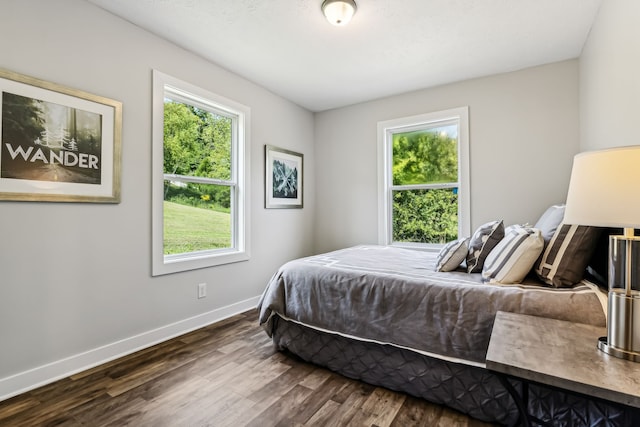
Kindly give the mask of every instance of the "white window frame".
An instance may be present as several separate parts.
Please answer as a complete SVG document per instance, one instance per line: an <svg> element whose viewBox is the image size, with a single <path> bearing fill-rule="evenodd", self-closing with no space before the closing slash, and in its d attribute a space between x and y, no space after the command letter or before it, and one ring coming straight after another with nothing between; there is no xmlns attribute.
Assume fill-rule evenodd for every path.
<svg viewBox="0 0 640 427"><path fill-rule="evenodd" d="M152 144L152 275L155 276L243 261L250 259L249 234L249 181L250 168L248 150L250 146L249 134L250 124L250 109L241 104L153 69ZM168 93L173 100L203 107L208 110L232 118L233 125L232 134L232 175L230 180L220 180L208 183L231 186L232 217L232 248L216 249L179 254L164 255L164 181L168 176L172 179L184 180L184 178L164 174L164 99ZM200 182L197 177L188 177L189 182Z"/></svg>
<svg viewBox="0 0 640 427"><path fill-rule="evenodd" d="M427 250L438 250L444 245L403 242L393 242L392 237L393 218L392 213L393 204L392 194L394 189L392 177L392 138L394 134L407 132L448 122L458 121L458 237L470 235L471 220L470 213L469 144L468 106L441 111L378 122L377 130L378 134L378 243L382 245L388 245ZM447 185L420 185L409 187L424 188L446 188ZM406 186L402 186L402 189L411 189Z"/></svg>

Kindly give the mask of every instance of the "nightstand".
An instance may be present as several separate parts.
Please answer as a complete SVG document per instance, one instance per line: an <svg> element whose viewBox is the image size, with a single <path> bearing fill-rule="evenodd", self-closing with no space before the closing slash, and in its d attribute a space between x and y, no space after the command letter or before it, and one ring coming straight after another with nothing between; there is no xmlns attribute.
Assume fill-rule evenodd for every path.
<svg viewBox="0 0 640 427"><path fill-rule="evenodd" d="M587 396L601 399L640 409L640 364L610 356L597 349L598 338L606 335L606 328L552 319L505 312L498 312L496 316L486 358L486 368L502 375L503 383L517 402L523 425L529 425L530 417L527 413L526 389L528 381L565 390ZM519 394L503 375L523 380L523 393ZM631 409L633 418L638 416L638 411Z"/></svg>

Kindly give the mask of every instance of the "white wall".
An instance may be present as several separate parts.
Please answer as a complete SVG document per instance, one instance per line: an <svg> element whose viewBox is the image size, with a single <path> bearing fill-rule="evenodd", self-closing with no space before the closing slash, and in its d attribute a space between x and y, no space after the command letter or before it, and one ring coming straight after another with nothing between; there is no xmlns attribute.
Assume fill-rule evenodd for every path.
<svg viewBox="0 0 640 427"><path fill-rule="evenodd" d="M255 305L266 283L281 263L312 252L314 213L314 115L252 83L152 35L82 0L2 0L0 7L0 67L123 102L123 125L122 202L116 205L45 203L0 201L0 399L28 387L144 345ZM153 278L150 274L151 196L151 69L156 69L251 107L251 261ZM305 154L305 207L301 210L264 210L264 144L272 144ZM208 283L208 297L196 299L196 283Z"/></svg>
<svg viewBox="0 0 640 427"><path fill-rule="evenodd" d="M507 223L535 222L548 205L565 201L572 160L579 148L578 99L578 61L572 60L563 62L424 90L316 114L317 209L316 218L316 250L323 251L356 244L377 242L377 145L376 124L380 121L468 105L470 117L471 211L472 230L486 221L501 218Z"/></svg>
<svg viewBox="0 0 640 427"><path fill-rule="evenodd" d="M611 147L640 144L640 138L638 134L638 117L640 110L640 24L640 2L636 0L605 0L602 4L580 58L580 104L581 152Z"/></svg>

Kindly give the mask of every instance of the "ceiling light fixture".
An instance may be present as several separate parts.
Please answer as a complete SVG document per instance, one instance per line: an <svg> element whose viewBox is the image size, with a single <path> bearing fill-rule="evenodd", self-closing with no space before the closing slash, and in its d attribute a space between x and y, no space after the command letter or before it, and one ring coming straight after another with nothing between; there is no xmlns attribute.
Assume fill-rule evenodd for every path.
<svg viewBox="0 0 640 427"><path fill-rule="evenodd" d="M351 19L355 13L357 8L354 0L324 0L321 7L323 13L328 21L332 24L338 26L346 25Z"/></svg>

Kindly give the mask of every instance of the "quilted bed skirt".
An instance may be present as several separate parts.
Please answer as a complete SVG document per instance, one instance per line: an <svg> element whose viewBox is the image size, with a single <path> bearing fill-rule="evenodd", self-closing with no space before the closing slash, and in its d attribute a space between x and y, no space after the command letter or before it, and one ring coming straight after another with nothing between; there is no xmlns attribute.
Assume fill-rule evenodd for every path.
<svg viewBox="0 0 640 427"><path fill-rule="evenodd" d="M442 360L390 345L356 340L306 327L297 323L288 321L276 316L273 331L273 341L279 350L289 351L304 360L327 368L342 375L374 385L409 394L439 404L445 405L479 420L512 426L518 419L518 411L511 397L495 374L483 368ZM528 410L530 414L555 426L623 427L632 426L631 415L625 407L593 400L536 385L529 384ZM513 381L514 388L520 392L521 384L517 381Z"/></svg>

